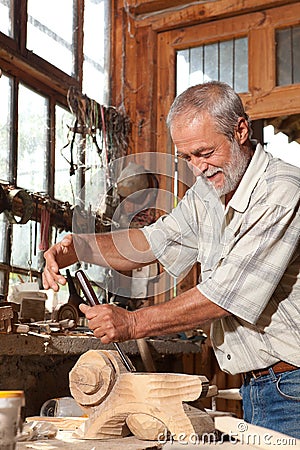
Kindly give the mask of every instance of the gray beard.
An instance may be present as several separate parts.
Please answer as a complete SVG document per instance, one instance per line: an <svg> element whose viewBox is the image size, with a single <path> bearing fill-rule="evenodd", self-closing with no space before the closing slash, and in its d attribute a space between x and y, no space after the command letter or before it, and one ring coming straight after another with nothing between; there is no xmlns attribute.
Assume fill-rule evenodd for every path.
<svg viewBox="0 0 300 450"><path fill-rule="evenodd" d="M224 185L220 187L216 187L214 186L217 193L220 197L234 191L237 187L246 170L249 163L249 155L242 151L238 143L234 140L231 147L231 162L230 162L222 168L214 168L213 170L209 170L204 173L205 176L210 176L218 172L224 172Z"/></svg>

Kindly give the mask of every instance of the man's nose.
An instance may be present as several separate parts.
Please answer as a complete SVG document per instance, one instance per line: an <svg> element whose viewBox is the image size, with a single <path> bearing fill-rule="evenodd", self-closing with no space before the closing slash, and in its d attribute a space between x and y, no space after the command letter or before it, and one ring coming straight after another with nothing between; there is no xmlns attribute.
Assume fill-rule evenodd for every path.
<svg viewBox="0 0 300 450"><path fill-rule="evenodd" d="M191 157L190 164L195 168L199 170L203 173L207 170L209 166L207 162L201 157L197 157L192 155Z"/></svg>

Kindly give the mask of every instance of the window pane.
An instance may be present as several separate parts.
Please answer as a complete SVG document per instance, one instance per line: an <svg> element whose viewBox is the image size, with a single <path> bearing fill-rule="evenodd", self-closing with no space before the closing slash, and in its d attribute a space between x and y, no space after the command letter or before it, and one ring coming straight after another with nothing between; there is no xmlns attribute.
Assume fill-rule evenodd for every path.
<svg viewBox="0 0 300 450"><path fill-rule="evenodd" d="M204 76L203 67L203 60L204 62L203 53L204 48L202 45L201 47L191 48L190 51L190 81L191 85L196 84L200 82L203 82L203 74Z"/></svg>
<svg viewBox="0 0 300 450"><path fill-rule="evenodd" d="M0 169L0 179L4 180L9 181L9 162L11 123L11 119L10 117L11 113L10 109L11 103L11 90L12 84L11 79L3 75L0 79L0 97L1 101L0 116L0 162L1 160Z"/></svg>
<svg viewBox="0 0 300 450"><path fill-rule="evenodd" d="M91 139L88 139L86 147L86 169L85 176L85 207L88 211L91 208L92 211L104 212L105 206L104 195L107 191L107 172L99 156L96 148Z"/></svg>
<svg viewBox="0 0 300 450"><path fill-rule="evenodd" d="M234 66L233 62L234 60L234 41L230 40L232 41L228 41L220 42L220 79L224 82L228 83L231 86L233 86Z"/></svg>
<svg viewBox="0 0 300 450"><path fill-rule="evenodd" d="M277 48L276 57L277 81L277 85L281 86L282 85L300 83L300 65L299 61L300 55L300 27L289 27L289 28L276 31L276 50Z"/></svg>
<svg viewBox="0 0 300 450"><path fill-rule="evenodd" d="M5 34L11 37L12 37L12 27L11 12L13 8L13 0L0 0L0 31Z"/></svg>
<svg viewBox="0 0 300 450"><path fill-rule="evenodd" d="M300 27L294 27L293 30L293 83L300 83Z"/></svg>
<svg viewBox="0 0 300 450"><path fill-rule="evenodd" d="M238 92L248 92L248 38L241 38L227 41L222 41L189 49L181 50L177 52L177 72L176 76L177 82L177 93L181 92L188 87L200 83L212 80L216 80L226 82Z"/></svg>
<svg viewBox="0 0 300 450"><path fill-rule="evenodd" d="M7 236L7 221L5 216L3 212L1 215L0 213L0 231L2 239L1 237L0 241L0 262L5 263L5 254L4 256L6 242Z"/></svg>
<svg viewBox="0 0 300 450"><path fill-rule="evenodd" d="M27 46L27 48L70 75L74 75L75 71L74 66L74 56L76 49L74 42L74 25L73 18L76 17L76 1L72 0L52 0L47 2L39 0L28 0Z"/></svg>
<svg viewBox="0 0 300 450"><path fill-rule="evenodd" d="M248 41L246 37L241 39L237 39L234 41L235 45L234 58L234 83L233 88L238 92L248 92Z"/></svg>
<svg viewBox="0 0 300 450"><path fill-rule="evenodd" d="M205 45L204 48L204 80L205 82L211 80L217 80L219 79L218 68L218 45L216 44L211 44L209 45Z"/></svg>
<svg viewBox="0 0 300 450"><path fill-rule="evenodd" d="M178 95L182 92L190 85L189 81L190 75L190 54L188 49L184 49L186 50L181 50L177 52L176 67L176 94ZM199 77L201 77L201 74L199 74Z"/></svg>
<svg viewBox="0 0 300 450"><path fill-rule="evenodd" d="M70 164L67 162L70 161L70 145L65 148L71 138L68 135L68 127L71 127L73 122L73 117L71 113L61 107L56 106L56 121L55 166L55 178L54 195L56 199L63 201L67 201L72 205L74 202L72 191L71 182L75 184L76 175L70 177ZM76 144L73 149L76 156Z"/></svg>
<svg viewBox="0 0 300 450"><path fill-rule="evenodd" d="M38 247L40 236L40 225L41 224L37 223L37 230L35 226L35 222L29 221L28 223L20 225L15 223L13 226L13 237L12 248L11 265L13 266L27 268L39 269L43 266L39 262L39 257L40 253L38 249L39 248L35 248L35 242Z"/></svg>
<svg viewBox="0 0 300 450"><path fill-rule="evenodd" d="M276 32L277 56L277 85L286 85L292 83L292 74L291 69L292 65L291 42L291 34L290 29L283 29L285 30L280 30Z"/></svg>
<svg viewBox="0 0 300 450"><path fill-rule="evenodd" d="M102 104L107 103L108 91L108 68L109 46L109 0L85 0L84 19L84 44L83 83L83 92L93 99Z"/></svg>
<svg viewBox="0 0 300 450"><path fill-rule="evenodd" d="M32 191L47 191L46 165L47 143L47 108L48 104L47 99L20 84L19 89L19 128L18 155L17 185Z"/></svg>
<svg viewBox="0 0 300 450"><path fill-rule="evenodd" d="M2 298L6 298L6 293L4 291L4 274L5 276L4 272L1 271L0 274L0 294L4 297Z"/></svg>

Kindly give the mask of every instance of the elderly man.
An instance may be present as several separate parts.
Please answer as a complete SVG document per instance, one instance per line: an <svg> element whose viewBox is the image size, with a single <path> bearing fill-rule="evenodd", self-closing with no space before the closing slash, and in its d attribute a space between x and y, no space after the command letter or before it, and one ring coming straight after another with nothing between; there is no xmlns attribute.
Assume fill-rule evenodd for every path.
<svg viewBox="0 0 300 450"><path fill-rule="evenodd" d="M162 217L155 223L142 229L134 229L96 235L94 245L88 236L69 235L45 253L46 265L43 277L45 288L58 289L58 284L65 284L65 279L58 270L80 259L119 270L130 270L158 260L172 275L178 276L197 261L201 263L201 277L197 286L163 304L147 307L131 312L111 305L81 306L95 335L104 343L165 334L193 328L205 323L211 323L211 341L221 369L229 373L244 373L244 383L241 390L243 399L244 417L246 421L300 438L300 305L300 259L299 240L300 218L299 214L300 170L266 153L260 145L252 146L250 123L239 96L225 83L211 82L189 88L175 99L168 116L169 129L179 157L184 158L200 176L171 214ZM204 201L200 195L204 177L211 190L216 190L221 208L220 240L216 239L213 221L218 219L212 212L209 198ZM80 242L81 255L77 255L75 249L76 240Z"/></svg>

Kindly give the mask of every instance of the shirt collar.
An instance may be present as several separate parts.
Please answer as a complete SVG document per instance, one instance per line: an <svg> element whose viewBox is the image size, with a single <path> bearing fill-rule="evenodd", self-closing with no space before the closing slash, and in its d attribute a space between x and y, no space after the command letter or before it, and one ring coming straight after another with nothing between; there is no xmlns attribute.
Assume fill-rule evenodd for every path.
<svg viewBox="0 0 300 450"><path fill-rule="evenodd" d="M227 205L227 209L230 207L240 212L244 212L248 206L251 194L254 188L261 176L264 172L269 162L269 157L267 152L265 152L261 144L257 144L255 151L247 169L241 180L241 181L237 189L232 198Z"/></svg>

